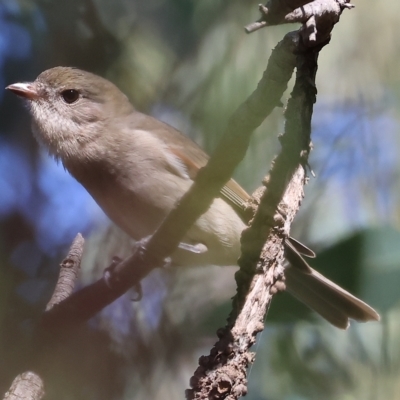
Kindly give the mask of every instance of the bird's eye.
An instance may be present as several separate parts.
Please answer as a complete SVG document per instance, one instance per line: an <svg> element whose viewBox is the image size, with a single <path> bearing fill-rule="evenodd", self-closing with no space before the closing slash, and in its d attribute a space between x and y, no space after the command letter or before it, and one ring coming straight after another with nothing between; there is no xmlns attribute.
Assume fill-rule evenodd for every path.
<svg viewBox="0 0 400 400"><path fill-rule="evenodd" d="M67 90L63 90L65 91L61 92L61 95L66 103L69 104L71 104L75 102L79 99L79 93L77 90L73 89L69 89Z"/></svg>

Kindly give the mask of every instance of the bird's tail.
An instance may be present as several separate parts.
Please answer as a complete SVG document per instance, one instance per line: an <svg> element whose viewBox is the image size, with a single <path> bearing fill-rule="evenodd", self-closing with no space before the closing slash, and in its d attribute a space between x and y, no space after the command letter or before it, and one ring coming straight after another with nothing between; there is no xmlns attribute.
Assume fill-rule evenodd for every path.
<svg viewBox="0 0 400 400"><path fill-rule="evenodd" d="M287 291L310 308L315 311L332 324L337 327L343 329L347 329L349 325L349 319L353 319L360 322L374 321L380 321L380 316L374 309L364 302L351 294L310 267L301 255L302 254L308 257L316 257L314 252L292 238L288 238L285 242L285 253L286 257L289 262L285 269L286 287Z"/></svg>
<svg viewBox="0 0 400 400"><path fill-rule="evenodd" d="M337 327L343 329L347 329L349 325L349 319L353 319L360 322L365 322L374 320L379 321L380 317L378 313L370 306L331 281L310 267L310 271L307 272L294 266L290 265L285 269L286 285L287 291L306 305L315 311L332 324Z"/></svg>

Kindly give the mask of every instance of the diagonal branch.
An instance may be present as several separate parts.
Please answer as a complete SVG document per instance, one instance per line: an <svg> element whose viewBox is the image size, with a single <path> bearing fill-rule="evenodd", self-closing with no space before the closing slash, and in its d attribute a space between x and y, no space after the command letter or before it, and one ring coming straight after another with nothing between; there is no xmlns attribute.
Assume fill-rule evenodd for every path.
<svg viewBox="0 0 400 400"><path fill-rule="evenodd" d="M134 253L126 259L108 269L106 273L107 279L101 279L73 294L55 307L44 314L42 321L42 327L49 330L60 329L85 321L90 318L125 292L131 287L138 283L154 268L162 264L164 260L177 246L189 227L206 211L223 186L230 178L234 169L244 156L252 133L280 102L280 98L286 89L295 65L295 58L293 51L295 47L294 34L288 34L272 52L267 68L257 88L232 116L221 141L206 167L201 169L195 182L149 240L138 242Z"/></svg>

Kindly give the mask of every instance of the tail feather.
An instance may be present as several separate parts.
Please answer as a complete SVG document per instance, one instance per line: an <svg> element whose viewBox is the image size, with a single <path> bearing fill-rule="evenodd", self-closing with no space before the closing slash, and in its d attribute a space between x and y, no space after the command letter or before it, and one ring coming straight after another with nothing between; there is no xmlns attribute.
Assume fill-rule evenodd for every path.
<svg viewBox="0 0 400 400"><path fill-rule="evenodd" d="M372 308L364 302L351 294L322 275L310 267L311 272L306 272L294 266L289 265L285 270L286 284L288 292L319 314L335 326L342 329L346 329L349 325L349 319L353 319L360 322L365 322L380 319L379 314Z"/></svg>

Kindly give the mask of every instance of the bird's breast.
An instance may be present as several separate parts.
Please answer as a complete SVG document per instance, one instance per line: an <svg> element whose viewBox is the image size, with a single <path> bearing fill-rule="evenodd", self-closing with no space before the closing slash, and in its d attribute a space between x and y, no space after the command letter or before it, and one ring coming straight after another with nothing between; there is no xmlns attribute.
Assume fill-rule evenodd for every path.
<svg viewBox="0 0 400 400"><path fill-rule="evenodd" d="M133 238L138 239L152 234L177 201L190 186L191 182L162 171L155 171L150 168L135 168L126 163L123 168L117 170L115 165L111 168L96 166L84 169L80 168L79 173L68 167L72 174L86 189L110 219Z"/></svg>

